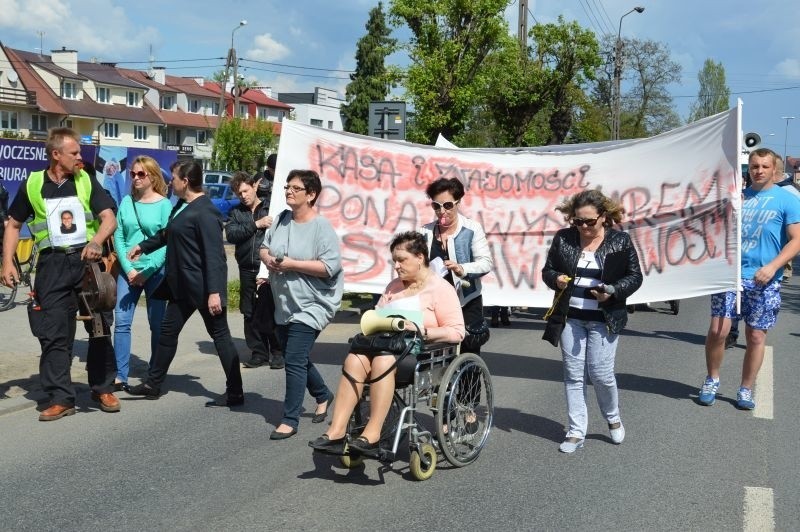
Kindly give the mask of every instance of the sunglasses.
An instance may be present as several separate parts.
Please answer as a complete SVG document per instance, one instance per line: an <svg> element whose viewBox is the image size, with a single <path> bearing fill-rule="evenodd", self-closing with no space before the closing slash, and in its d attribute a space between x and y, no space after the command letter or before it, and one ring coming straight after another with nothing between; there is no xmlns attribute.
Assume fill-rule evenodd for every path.
<svg viewBox="0 0 800 532"><path fill-rule="evenodd" d="M571 221L572 224L578 227L583 226L584 224L588 227L594 227L597 223L599 219L599 216L593 219L575 218L574 217Z"/></svg>
<svg viewBox="0 0 800 532"><path fill-rule="evenodd" d="M292 186L286 185L282 188L287 192L290 190L295 193L298 193L306 190L306 188L297 186Z"/></svg>
<svg viewBox="0 0 800 532"><path fill-rule="evenodd" d="M433 200L430 205L434 211L439 211L443 209L448 211L453 209L460 201L460 200L453 202L454 201L449 201L442 203L437 202Z"/></svg>
<svg viewBox="0 0 800 532"><path fill-rule="evenodd" d="M131 178L136 178L143 179L149 175L146 172L142 171L134 172L136 171L132 171L130 172Z"/></svg>

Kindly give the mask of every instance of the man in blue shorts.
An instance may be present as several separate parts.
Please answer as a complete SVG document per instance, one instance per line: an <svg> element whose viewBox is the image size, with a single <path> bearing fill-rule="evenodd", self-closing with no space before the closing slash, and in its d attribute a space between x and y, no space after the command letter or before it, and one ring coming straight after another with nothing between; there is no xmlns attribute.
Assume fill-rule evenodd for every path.
<svg viewBox="0 0 800 532"><path fill-rule="evenodd" d="M800 251L800 200L774 183L780 157L770 149L761 148L750 152L749 171L751 184L743 193L741 252L742 281L741 286L741 314L736 314L736 292L729 292L711 295L711 321L705 344L706 361L708 374L699 394L699 403L708 406L713 405L719 386L720 368L723 360L725 340L731 325L731 318L742 318L745 323L746 346L740 387L737 396L737 408L751 410L755 407L752 392L755 381L763 360L767 333L775 325L781 303L780 290L783 266Z"/></svg>

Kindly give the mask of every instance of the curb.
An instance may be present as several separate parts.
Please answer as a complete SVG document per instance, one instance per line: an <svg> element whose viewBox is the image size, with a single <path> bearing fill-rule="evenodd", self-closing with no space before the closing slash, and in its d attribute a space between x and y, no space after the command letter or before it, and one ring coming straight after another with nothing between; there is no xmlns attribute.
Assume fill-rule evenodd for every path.
<svg viewBox="0 0 800 532"><path fill-rule="evenodd" d="M32 393L29 398L24 395L10 398L0 399L0 416L36 407L41 402L47 401L48 397L44 392L38 391Z"/></svg>

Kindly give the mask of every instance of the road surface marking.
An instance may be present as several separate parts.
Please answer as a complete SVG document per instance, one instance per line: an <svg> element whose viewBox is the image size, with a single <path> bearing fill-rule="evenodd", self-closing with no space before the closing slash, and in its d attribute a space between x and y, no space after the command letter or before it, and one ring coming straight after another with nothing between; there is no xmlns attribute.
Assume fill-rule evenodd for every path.
<svg viewBox="0 0 800 532"><path fill-rule="evenodd" d="M765 346L763 363L756 380L756 384L754 394L754 398L756 405L752 415L757 418L769 419L773 419L774 413L774 401L773 350L772 346Z"/></svg>
<svg viewBox="0 0 800 532"><path fill-rule="evenodd" d="M743 525L743 532L768 532L775 531L773 490L769 488L745 486Z"/></svg>

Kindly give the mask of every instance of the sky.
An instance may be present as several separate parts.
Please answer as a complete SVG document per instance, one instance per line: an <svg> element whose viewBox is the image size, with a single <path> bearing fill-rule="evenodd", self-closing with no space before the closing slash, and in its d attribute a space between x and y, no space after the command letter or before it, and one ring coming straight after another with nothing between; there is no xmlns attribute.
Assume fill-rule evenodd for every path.
<svg viewBox="0 0 800 532"><path fill-rule="evenodd" d="M343 96L349 73L355 66L355 42L364 34L369 11L377 0L221 0L136 0L0 0L0 40L9 47L34 51L65 47L78 50L80 59L116 62L121 66L147 70L151 56L156 66L165 66L169 75L208 76L222 69L232 36L245 76L278 92L307 92L318 86L337 90ZM529 24L553 22L561 15L601 34L618 34L620 17L635 6L644 6L645 12L627 14L622 23L622 36L654 40L666 44L674 60L682 66L682 81L669 87L679 114L684 121L698 91L697 75L707 58L724 64L733 107L739 97L743 102L743 131L759 133L763 146L800 157L800 43L790 25L800 19L800 3L796 0L691 0L529 0ZM518 0L510 0L506 12L512 33L516 35ZM390 57L390 62L403 65L407 61L401 52ZM397 29L396 36L402 40L408 35ZM796 120L784 120L784 116L796 116Z"/></svg>

